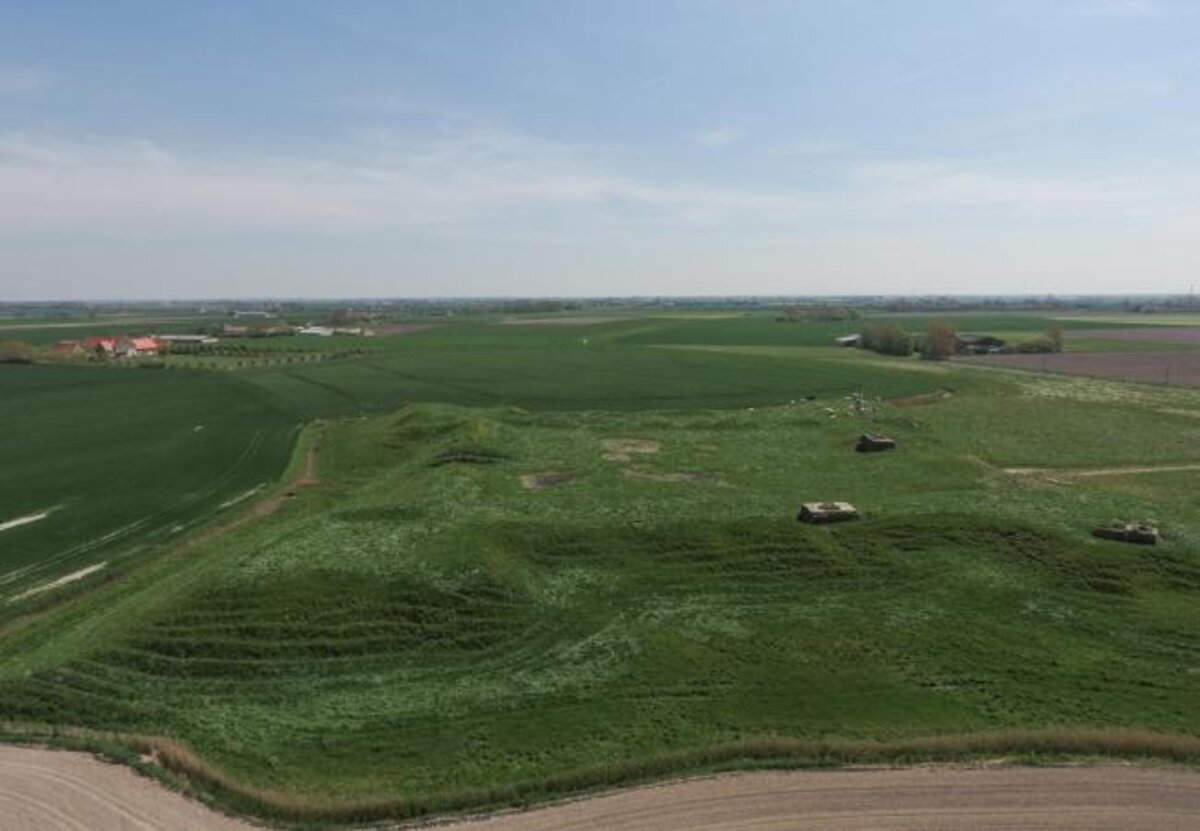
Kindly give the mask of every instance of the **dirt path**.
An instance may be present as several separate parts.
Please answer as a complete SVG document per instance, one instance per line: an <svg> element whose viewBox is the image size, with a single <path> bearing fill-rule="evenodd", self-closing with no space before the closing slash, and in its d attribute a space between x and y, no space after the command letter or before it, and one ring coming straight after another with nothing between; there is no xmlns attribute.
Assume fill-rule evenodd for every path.
<svg viewBox="0 0 1200 831"><path fill-rule="evenodd" d="M1036 768L931 766L921 768L742 773L643 787L537 809L436 826L443 831L801 831L805 829L1179 829L1200 827L1200 774L1185 770L1111 766ZM5 831L246 831L255 827L220 815L126 769L80 753L0 746L0 813Z"/></svg>
<svg viewBox="0 0 1200 831"><path fill-rule="evenodd" d="M1102 476L1113 476L1192 471L1200 470L1200 464L1192 463L1188 464L1172 464L1148 466L1136 466L1092 468L1003 468L1004 473L1021 476L1053 477L1057 479L1084 478Z"/></svg>
<svg viewBox="0 0 1200 831"><path fill-rule="evenodd" d="M275 494L254 503L251 508L230 521L213 526L183 542L177 550L189 550L226 534L246 524L269 516L277 511L300 488L315 487L318 483L316 462L320 442L318 437L309 447L306 454L304 471L302 476L283 486Z"/></svg>

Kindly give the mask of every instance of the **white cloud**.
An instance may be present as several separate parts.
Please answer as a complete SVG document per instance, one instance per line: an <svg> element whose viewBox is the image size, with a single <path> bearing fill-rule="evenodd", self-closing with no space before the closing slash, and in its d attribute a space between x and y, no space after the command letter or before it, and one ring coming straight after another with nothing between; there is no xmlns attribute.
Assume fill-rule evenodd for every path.
<svg viewBox="0 0 1200 831"><path fill-rule="evenodd" d="M43 88L46 82L45 76L36 70L14 67L0 67L0 95L7 96L25 95L35 92Z"/></svg>
<svg viewBox="0 0 1200 831"><path fill-rule="evenodd" d="M1177 188L1164 188L1165 182L1154 177L1122 176L1117 175L1064 177L1023 175L990 169L986 166L917 161L864 163L855 166L852 176L862 194L869 194L876 205L909 210L920 207L1000 210L1015 216L1051 216L1074 218L1126 212L1172 194L1181 195Z"/></svg>
<svg viewBox="0 0 1200 831"><path fill-rule="evenodd" d="M853 160L841 154L828 160L820 189L656 180L629 174L612 156L479 125L418 134L379 132L351 139L320 157L187 154L147 141L0 134L0 268L6 292L144 294L258 293L365 294L454 293L821 292L836 284L839 292L1018 291L1017 272L1048 291L1067 291L1067 279L1085 281L1084 270L1049 279L1053 268L1087 269L1110 276L1109 291L1118 291L1120 274L1138 262L1173 280L1197 264L1186 242L1200 216L1200 168L1151 168L1102 175L1080 172L1040 175L1001 161Z"/></svg>
<svg viewBox="0 0 1200 831"><path fill-rule="evenodd" d="M731 221L780 221L816 208L809 196L799 193L658 182L620 174L566 146L492 129L474 128L423 135L379 133L345 144L324 158L227 157L216 160L183 155L146 140L67 140L16 134L0 135L0 232L83 230L154 236L266 231L343 234L387 230L469 229L490 223L560 224L571 219L595 224L710 225Z"/></svg>
<svg viewBox="0 0 1200 831"><path fill-rule="evenodd" d="M708 129L700 132L694 133L689 136L690 140L705 147L714 148L726 147L741 141L747 136L746 132L741 128L729 126L721 126Z"/></svg>

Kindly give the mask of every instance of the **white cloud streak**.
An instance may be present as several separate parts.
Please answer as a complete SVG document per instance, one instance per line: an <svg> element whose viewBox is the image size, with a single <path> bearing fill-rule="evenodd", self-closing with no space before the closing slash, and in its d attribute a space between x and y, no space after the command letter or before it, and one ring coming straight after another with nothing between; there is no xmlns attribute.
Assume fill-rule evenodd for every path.
<svg viewBox="0 0 1200 831"><path fill-rule="evenodd" d="M594 241L606 233L729 233L743 236L817 234L827 229L925 230L976 218L981 222L1015 223L1050 220L1074 224L1176 216L1193 211L1200 186L1200 170L1043 176L1007 170L998 164L856 160L839 156L829 160L829 182L817 188L656 181L616 171L613 164L559 144L492 129L472 128L427 135L383 133L344 144L322 158L185 155L145 140L66 140L18 134L0 135L0 235L70 238L74 234L140 239L203 238L258 235L379 236L397 232L478 238L510 233L546 238L562 235Z"/></svg>

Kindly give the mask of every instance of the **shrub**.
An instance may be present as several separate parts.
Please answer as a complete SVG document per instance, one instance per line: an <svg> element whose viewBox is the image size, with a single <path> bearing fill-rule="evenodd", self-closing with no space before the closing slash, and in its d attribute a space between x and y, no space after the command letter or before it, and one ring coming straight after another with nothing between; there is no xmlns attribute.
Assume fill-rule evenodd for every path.
<svg viewBox="0 0 1200 831"><path fill-rule="evenodd" d="M1054 324L1047 329L1046 338L1051 344L1053 352L1061 352L1063 349L1064 332L1062 324Z"/></svg>
<svg viewBox="0 0 1200 831"><path fill-rule="evenodd" d="M1015 351L1019 353L1029 354L1050 353L1061 351L1061 346L1057 347L1053 341L1048 337L1039 337L1016 344Z"/></svg>
<svg viewBox="0 0 1200 831"><path fill-rule="evenodd" d="M941 321L934 321L927 325L922 343L921 353L923 358L929 360L939 360L947 358L955 352L957 343L957 330L951 325Z"/></svg>
<svg viewBox="0 0 1200 831"><path fill-rule="evenodd" d="M873 324L865 327L862 333L862 347L883 354L905 356L912 354L913 350L913 342L911 337L895 324Z"/></svg>
<svg viewBox="0 0 1200 831"><path fill-rule="evenodd" d="M29 344L18 341L7 341L0 344L0 363L13 363L28 364L33 362L34 353L32 348Z"/></svg>

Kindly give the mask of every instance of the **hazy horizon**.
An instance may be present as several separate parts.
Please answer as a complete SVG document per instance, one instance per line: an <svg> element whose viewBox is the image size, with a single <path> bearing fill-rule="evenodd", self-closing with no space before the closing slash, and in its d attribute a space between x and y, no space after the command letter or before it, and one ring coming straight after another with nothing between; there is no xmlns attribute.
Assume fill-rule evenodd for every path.
<svg viewBox="0 0 1200 831"><path fill-rule="evenodd" d="M271 298L1042 295L1186 295L1200 268L1193 237L1200 182L1197 134L1200 8L1167 0L1066 0L1060 3L741 3L708 1L654 3L211 3L173 8L150 3L9 5L0 17L0 300Z"/></svg>

